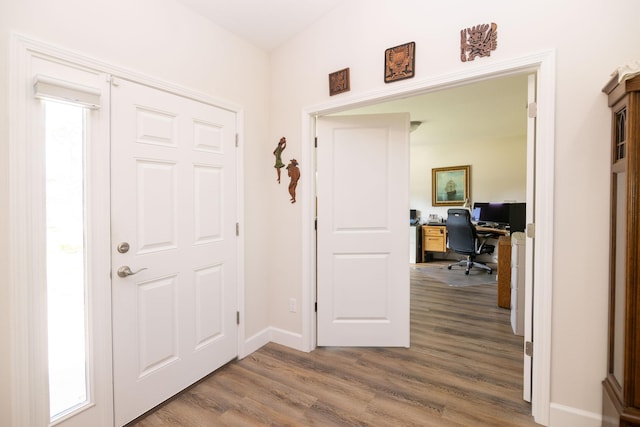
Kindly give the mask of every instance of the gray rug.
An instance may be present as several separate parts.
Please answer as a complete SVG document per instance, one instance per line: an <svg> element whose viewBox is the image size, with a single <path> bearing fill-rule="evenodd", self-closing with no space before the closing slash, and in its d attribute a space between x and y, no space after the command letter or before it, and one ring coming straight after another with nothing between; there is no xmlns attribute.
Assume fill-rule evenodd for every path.
<svg viewBox="0 0 640 427"><path fill-rule="evenodd" d="M449 271L446 265L439 265L431 267L417 267L414 269L430 280L441 282L453 287L461 287L492 284L497 286L496 275L496 269L494 265L492 274L488 274L486 270L475 268L470 269L469 275L465 275L465 268L460 266L455 266Z"/></svg>

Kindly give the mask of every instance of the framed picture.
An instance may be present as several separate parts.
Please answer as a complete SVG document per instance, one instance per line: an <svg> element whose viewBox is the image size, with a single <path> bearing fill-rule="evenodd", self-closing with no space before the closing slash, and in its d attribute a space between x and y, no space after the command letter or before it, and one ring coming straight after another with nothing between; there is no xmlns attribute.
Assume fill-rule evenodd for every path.
<svg viewBox="0 0 640 427"><path fill-rule="evenodd" d="M388 83L413 77L415 70L415 42L411 42L391 48L385 50L385 68L384 79L385 83Z"/></svg>
<svg viewBox="0 0 640 427"><path fill-rule="evenodd" d="M466 200L470 199L470 164L463 166L457 166L432 169L432 206L454 206L463 205Z"/></svg>
<svg viewBox="0 0 640 427"><path fill-rule="evenodd" d="M349 91L350 89L350 72L349 68L346 68L329 74L329 88L330 96Z"/></svg>

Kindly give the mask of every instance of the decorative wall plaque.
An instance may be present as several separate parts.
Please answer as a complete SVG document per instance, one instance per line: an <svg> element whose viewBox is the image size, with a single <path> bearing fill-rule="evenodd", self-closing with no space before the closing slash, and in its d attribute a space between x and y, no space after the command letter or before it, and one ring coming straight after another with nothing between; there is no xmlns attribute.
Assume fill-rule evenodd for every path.
<svg viewBox="0 0 640 427"><path fill-rule="evenodd" d="M329 74L329 88L330 96L349 91L350 89L350 77L349 68L346 68Z"/></svg>
<svg viewBox="0 0 640 427"><path fill-rule="evenodd" d="M477 56L482 57L486 57L490 56L491 51L496 50L497 46L497 24L493 23L489 24L484 24L475 26L461 30L461 62L473 61Z"/></svg>
<svg viewBox="0 0 640 427"><path fill-rule="evenodd" d="M387 83L413 77L415 68L415 42L411 42L409 43L390 48L385 51L385 70L384 81Z"/></svg>

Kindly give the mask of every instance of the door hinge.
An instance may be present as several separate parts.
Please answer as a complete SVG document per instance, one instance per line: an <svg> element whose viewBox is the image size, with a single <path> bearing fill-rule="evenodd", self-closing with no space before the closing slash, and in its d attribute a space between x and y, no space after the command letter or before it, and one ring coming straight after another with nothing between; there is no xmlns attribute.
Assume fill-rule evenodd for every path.
<svg viewBox="0 0 640 427"><path fill-rule="evenodd" d="M528 341L526 342L525 343L525 355L529 357L533 357L533 343L529 341Z"/></svg>
<svg viewBox="0 0 640 427"><path fill-rule="evenodd" d="M318 146L318 139L316 136L314 139L314 147L317 148Z"/></svg>
<svg viewBox="0 0 640 427"><path fill-rule="evenodd" d="M314 304L314 310L317 314L318 309L318 305L316 301Z"/></svg>
<svg viewBox="0 0 640 427"><path fill-rule="evenodd" d="M536 102L532 102L528 104L528 118L536 118L537 116L537 104Z"/></svg>
<svg viewBox="0 0 640 427"><path fill-rule="evenodd" d="M239 227L239 223L236 223L236 236L239 236L239 231L240 233Z"/></svg>
<svg viewBox="0 0 640 427"><path fill-rule="evenodd" d="M239 136L236 132L235 137L235 146L236 148L239 147Z"/></svg>
<svg viewBox="0 0 640 427"><path fill-rule="evenodd" d="M236 313L236 322L238 326L240 323L240 313L238 310Z"/></svg>
<svg viewBox="0 0 640 427"><path fill-rule="evenodd" d="M526 226L526 236L533 239L534 237L535 239L535 224L533 223L528 223Z"/></svg>
<svg viewBox="0 0 640 427"><path fill-rule="evenodd" d="M317 232L317 228L318 222L316 218L314 221L314 228Z"/></svg>

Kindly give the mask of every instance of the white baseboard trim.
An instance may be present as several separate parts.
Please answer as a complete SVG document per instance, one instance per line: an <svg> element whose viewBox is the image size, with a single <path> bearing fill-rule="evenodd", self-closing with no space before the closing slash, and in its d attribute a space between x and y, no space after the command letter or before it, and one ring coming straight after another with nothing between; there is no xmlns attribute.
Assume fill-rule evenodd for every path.
<svg viewBox="0 0 640 427"><path fill-rule="evenodd" d="M241 359L260 349L262 347L270 342L272 342L304 352L302 335L277 328L269 327L255 334L247 339L242 347L242 352L238 355L238 359Z"/></svg>
<svg viewBox="0 0 640 427"><path fill-rule="evenodd" d="M238 359L241 359L260 349L262 347L267 344L271 341L271 337L270 328L266 328L261 331L246 339L242 348L242 353L238 355Z"/></svg>
<svg viewBox="0 0 640 427"><path fill-rule="evenodd" d="M305 351L304 349L302 335L298 333L295 333L277 328L271 328L271 341L278 344L286 346L299 351Z"/></svg>
<svg viewBox="0 0 640 427"><path fill-rule="evenodd" d="M577 426L586 427L600 427L602 424L602 414L586 411L552 402L550 405L550 410L549 427Z"/></svg>

